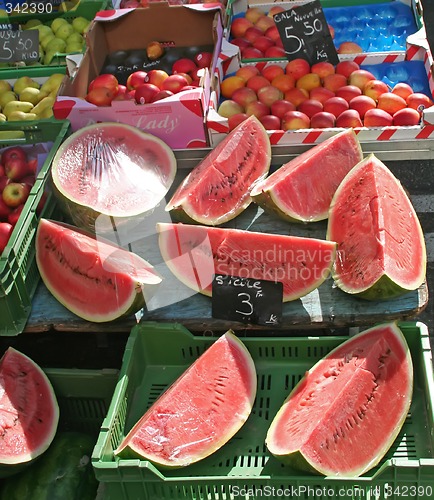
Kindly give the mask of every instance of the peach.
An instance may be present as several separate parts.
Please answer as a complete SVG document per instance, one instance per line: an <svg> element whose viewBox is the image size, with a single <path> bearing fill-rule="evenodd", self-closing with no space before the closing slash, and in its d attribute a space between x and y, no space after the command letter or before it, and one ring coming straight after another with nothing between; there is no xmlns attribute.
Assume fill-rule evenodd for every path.
<svg viewBox="0 0 434 500"><path fill-rule="evenodd" d="M263 103L270 107L273 102L283 99L284 95L282 91L271 85L260 88L257 93L258 100Z"/></svg>
<svg viewBox="0 0 434 500"><path fill-rule="evenodd" d="M375 79L375 77L372 73L367 70L361 69L357 70L356 70L351 73L348 79L348 84L357 86L358 87L363 91L363 89L367 82Z"/></svg>
<svg viewBox="0 0 434 500"><path fill-rule="evenodd" d="M372 98L376 101L378 101L379 96L390 91L389 86L384 82L380 80L375 79L367 82L363 88L363 94L368 96Z"/></svg>
<svg viewBox="0 0 434 500"><path fill-rule="evenodd" d="M280 130L281 128L281 119L274 115L269 114L271 115L265 115L259 118L259 120L262 124L266 130Z"/></svg>
<svg viewBox="0 0 434 500"><path fill-rule="evenodd" d="M244 112L244 108L239 104L233 100L229 99L222 101L217 110L218 114L224 117L228 118L231 116L242 113Z"/></svg>
<svg viewBox="0 0 434 500"><path fill-rule="evenodd" d="M377 106L378 108L383 110L387 112L392 115L396 112L407 107L406 101L401 97L391 92L387 92L380 95L378 99Z"/></svg>
<svg viewBox="0 0 434 500"><path fill-rule="evenodd" d="M244 17L240 17L232 20L230 30L232 37L237 38L242 38L249 27L250 28L254 26L254 24L253 23Z"/></svg>
<svg viewBox="0 0 434 500"><path fill-rule="evenodd" d="M270 108L271 114L276 116L280 118L280 120L287 111L292 111L296 110L296 106L291 102L284 99L280 100L278 100L272 103L272 104Z"/></svg>
<svg viewBox="0 0 434 500"><path fill-rule="evenodd" d="M383 109L375 108L376 109L371 109L366 112L363 118L363 122L365 127L380 127L389 126L393 124L393 116Z"/></svg>
<svg viewBox="0 0 434 500"><path fill-rule="evenodd" d="M344 86L347 85L347 79L344 75L338 74L331 74L326 76L323 80L323 84L324 88L326 88L334 92L336 92L339 88Z"/></svg>
<svg viewBox="0 0 434 500"><path fill-rule="evenodd" d="M262 69L261 74L271 82L272 82L275 77L282 75L284 75L284 69L280 66L277 64L272 63L267 65Z"/></svg>
<svg viewBox="0 0 434 500"><path fill-rule="evenodd" d="M315 87L317 88L313 88L309 93L309 97L312 99L315 99L323 103L328 99L336 95L333 91L332 91L323 87Z"/></svg>
<svg viewBox="0 0 434 500"><path fill-rule="evenodd" d="M311 122L310 124L312 128L332 128L335 126L336 116L331 113L323 111L322 111L315 114L311 117Z"/></svg>
<svg viewBox="0 0 434 500"><path fill-rule="evenodd" d="M421 113L422 113L425 108L429 108L433 105L433 101L425 94L416 92L409 95L406 99L406 103L408 107L415 109Z"/></svg>
<svg viewBox="0 0 434 500"><path fill-rule="evenodd" d="M242 59L260 59L264 57L264 54L258 49L252 46L250 46L243 49L242 48L241 55Z"/></svg>
<svg viewBox="0 0 434 500"><path fill-rule="evenodd" d="M227 98L231 98L234 91L245 86L247 82L242 78L238 76L234 75L226 78L221 82L220 86L220 90L223 97Z"/></svg>
<svg viewBox="0 0 434 500"><path fill-rule="evenodd" d="M284 93L284 99L289 101L293 103L296 107L303 101L309 98L309 93L304 89L300 89L295 87L292 89L290 89Z"/></svg>
<svg viewBox="0 0 434 500"><path fill-rule="evenodd" d="M265 55L266 51L271 48L274 47L274 41L270 38L264 35L260 35L253 43L253 47L259 50Z"/></svg>
<svg viewBox="0 0 434 500"><path fill-rule="evenodd" d="M341 61L336 65L335 72L339 74L343 74L345 77L349 78L350 75L355 71L360 69L360 68L359 64L354 61L348 60L344 60L346 61Z"/></svg>
<svg viewBox="0 0 434 500"><path fill-rule="evenodd" d="M420 122L420 113L416 109L407 107L400 110L393 114L393 125L400 126L409 126L418 125Z"/></svg>
<svg viewBox="0 0 434 500"><path fill-rule="evenodd" d="M350 100L349 104L349 108L357 110L361 118L363 119L365 114L368 110L376 108L376 103L371 97L363 95L357 96Z"/></svg>
<svg viewBox="0 0 434 500"><path fill-rule="evenodd" d="M275 22L273 18L268 16L264 14L264 15L259 18L255 24L255 26L262 30L265 33L266 30L273 26L275 26Z"/></svg>
<svg viewBox="0 0 434 500"><path fill-rule="evenodd" d="M265 51L264 56L266 58L281 59L285 59L286 55L284 48L277 45L275 45L270 47Z"/></svg>
<svg viewBox="0 0 434 500"><path fill-rule="evenodd" d="M331 75L335 73L335 69L334 65L327 61L320 61L322 62L314 63L311 67L311 71L312 73L316 73L321 77L319 78L324 79L327 75Z"/></svg>
<svg viewBox="0 0 434 500"><path fill-rule="evenodd" d="M235 73L235 75L240 77L244 79L247 83L247 79L248 81L250 77L261 74L260 73L260 71L256 66L252 65L247 65L239 68Z"/></svg>
<svg viewBox="0 0 434 500"><path fill-rule="evenodd" d="M299 111L288 111L282 118L282 130L293 130L309 128L310 126L310 120L308 116L303 113Z"/></svg>
<svg viewBox="0 0 434 500"><path fill-rule="evenodd" d="M228 119L228 126L230 131L232 130L246 119L249 117L246 113L240 113L230 116Z"/></svg>
<svg viewBox="0 0 434 500"><path fill-rule="evenodd" d="M332 97L325 102L323 106L324 110L325 111L331 113L336 117L337 117L344 111L350 108L348 103L344 98L335 96L336 97Z"/></svg>
<svg viewBox="0 0 434 500"><path fill-rule="evenodd" d="M315 114L320 112L323 111L323 104L319 101L310 98L303 101L298 105L297 110L300 111L305 114L310 118Z"/></svg>
<svg viewBox="0 0 434 500"><path fill-rule="evenodd" d="M246 19L254 24L258 21L258 19L264 15L264 12L258 7L248 7L246 11L245 16Z"/></svg>
<svg viewBox="0 0 434 500"><path fill-rule="evenodd" d="M414 92L412 87L408 84L404 82L398 82L400 83L395 84L391 91L395 94L396 94L405 99L411 94Z"/></svg>
<svg viewBox="0 0 434 500"><path fill-rule="evenodd" d="M258 92L260 88L267 86L271 85L270 84L269 80L263 76L259 74L260 75L253 76L246 82L246 86L249 88L253 89L256 93Z"/></svg>
<svg viewBox="0 0 434 500"><path fill-rule="evenodd" d="M362 94L362 90L360 88L353 85L346 85L344 86L339 88L336 92L336 96L344 98L347 102L350 102L352 98L353 98Z"/></svg>
<svg viewBox="0 0 434 500"><path fill-rule="evenodd" d="M244 108L251 102L257 101L258 99L256 92L252 89L248 87L242 87L235 90L232 94L232 100L236 102Z"/></svg>
<svg viewBox="0 0 434 500"><path fill-rule="evenodd" d="M265 104L259 101L255 101L250 103L246 106L245 113L249 116L254 115L258 118L265 115L270 114L270 108Z"/></svg>
<svg viewBox="0 0 434 500"><path fill-rule="evenodd" d="M288 62L285 67L285 74L291 74L296 81L304 75L310 73L310 65L308 61L299 57Z"/></svg>
<svg viewBox="0 0 434 500"><path fill-rule="evenodd" d="M337 50L338 55L339 54L349 54L362 53L363 51L362 47L356 43L348 41L346 42L342 42L339 46Z"/></svg>
<svg viewBox="0 0 434 500"><path fill-rule="evenodd" d="M295 87L295 81L294 76L286 74L282 74L284 75L279 75L274 78L271 82L271 84L283 92L285 92L290 89Z"/></svg>
<svg viewBox="0 0 434 500"><path fill-rule="evenodd" d="M263 32L258 28L254 26L247 29L243 36L243 38L252 44L258 38L262 36L263 36Z"/></svg>
<svg viewBox="0 0 434 500"><path fill-rule="evenodd" d="M361 118L357 110L353 109L349 109L342 112L336 120L336 127L352 128L361 127L363 126Z"/></svg>
<svg viewBox="0 0 434 500"><path fill-rule="evenodd" d="M318 74L314 73L308 73L300 77L296 82L296 87L304 89L309 92L311 90L316 87L320 87L321 85L321 80Z"/></svg>

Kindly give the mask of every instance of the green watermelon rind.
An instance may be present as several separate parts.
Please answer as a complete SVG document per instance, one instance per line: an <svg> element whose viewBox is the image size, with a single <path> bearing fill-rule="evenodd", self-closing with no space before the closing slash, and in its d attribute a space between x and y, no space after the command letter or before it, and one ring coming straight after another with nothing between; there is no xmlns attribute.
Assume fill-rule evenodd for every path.
<svg viewBox="0 0 434 500"><path fill-rule="evenodd" d="M421 266L420 271L415 277L412 283L407 283L395 281L392 277L385 273L375 282L365 287L358 288L350 286L344 282L337 271L334 265L332 269L332 277L337 287L344 292L355 297L371 301L386 301L400 297L419 288L425 280L426 276L426 266L427 258L425 245L421 245L423 253L421 256ZM336 191L329 209L329 220L326 235L326 239L333 239L331 227L333 223L333 210L341 191L345 186L345 177L341 184ZM354 174L359 166L371 160L376 158L374 154L370 154L358 164L347 174L346 179L350 179ZM420 241L424 242L424 235L422 227L415 211L413 219ZM395 178L397 187L406 196L407 196L399 180Z"/></svg>
<svg viewBox="0 0 434 500"><path fill-rule="evenodd" d="M188 193L176 204L173 200L177 194L177 189L165 208L166 212L169 212L173 220L180 222L192 224L201 224L211 226L218 226L227 222L233 219L243 212L253 201L249 193L259 181L263 180L268 174L271 163L272 153L271 145L267 131L256 117L252 115L249 119L239 125L233 132L249 123L259 133L257 142L259 151L264 155L267 160L262 166L262 170L260 174L245 191L246 196L244 202L231 209L217 218L212 218L197 211L192 203ZM180 189L188 183L189 176L188 175L178 189ZM208 155L195 167L196 168L200 167L207 159ZM249 133L248 128L244 133ZM228 137L229 141L232 133ZM258 140L262 137L262 141Z"/></svg>
<svg viewBox="0 0 434 500"><path fill-rule="evenodd" d="M253 358L244 343L229 329L224 335L226 339L234 345L242 355L251 376L249 381L250 385L248 393L248 397L245 402L245 407L237 410L236 414L238 418L233 424L231 428L225 429L225 434L209 448L202 453L186 461L177 462L164 460L154 454L144 454L128 444L124 445L124 439L113 453L121 459L136 459L148 461L159 468L165 470L173 470L185 467L204 459L216 452L226 444L243 426L251 414L256 396L257 390L257 384L256 367ZM164 397L164 394L170 389L176 386L177 379L164 392L160 397ZM193 363L179 378L183 377L195 365ZM134 432L134 426L129 433ZM135 425L139 426L140 421Z"/></svg>
<svg viewBox="0 0 434 500"><path fill-rule="evenodd" d="M50 174L50 186L58 202L61 209L77 226L95 232L96 230L96 221L100 216L104 216L108 218L108 222L104 221L104 225L99 225L98 230L111 231L113 230L112 224L120 226L128 223L131 218L142 216L151 212L152 208L142 211L140 209L132 210L131 213L108 213L101 212L82 202L78 199L74 199L59 185L57 173L57 162L67 148L80 136L85 137L86 133L94 129L98 130L104 127L114 126L125 130L135 135L142 140L148 140L160 148L165 154L170 162L167 169L168 173L166 183L167 191L174 181L177 169L177 160L172 150L162 139L130 125L117 122L106 122L87 125L69 136L65 140L59 147L53 159ZM159 203L165 200L163 196Z"/></svg>
<svg viewBox="0 0 434 500"><path fill-rule="evenodd" d="M45 373L38 364L29 357L23 353L10 346L5 353L11 352L26 360L39 375L44 382L48 394L50 395L49 402L53 412L53 419L52 424L43 443L29 454L19 455L15 456L8 460L4 459L1 459L0 464L0 478L4 478L22 471L35 462L48 449L56 435L60 414L57 397L50 381Z"/></svg>
<svg viewBox="0 0 434 500"><path fill-rule="evenodd" d="M406 419L410 409L413 393L413 382L414 378L412 356L407 342L396 321L391 323L377 325L361 332L350 338L346 342L354 340L380 328L389 327L401 345L406 354L406 358L408 365L408 379L409 383L406 401L403 410L395 428L390 431L389 438L384 444L383 448L371 462L347 475L339 475L339 477L357 477L362 475L376 466L383 459L398 436ZM272 437L275 428L279 423L280 415L284 413L285 405L306 381L306 378L325 360L332 358L338 349L342 349L342 344L340 344L312 366L293 388L285 399L272 421L268 429L265 441L267 448L273 456L292 468L314 474L324 476L331 476L330 471L322 469L316 464L306 458L300 450L285 454L273 452Z"/></svg>
<svg viewBox="0 0 434 500"><path fill-rule="evenodd" d="M262 189L261 185L266 183L271 180L274 174L272 174L261 183L257 183L252 191L252 197L254 202L263 208L266 212L292 223L306 223L322 221L327 219L329 215L329 206L322 213L311 214L308 218L288 208L274 192L273 187ZM337 141L339 137L343 136L347 142L351 142L353 146L353 160L355 165L363 158L363 154L361 146L356 135L352 129L346 129L327 140L302 153L302 155L317 154L316 151L320 151L329 141ZM309 177L305 178L309 183ZM310 191L314 193L314 188ZM292 172L289 170L288 175ZM281 168L285 168L284 164ZM290 162L285 165L289 165Z"/></svg>
<svg viewBox="0 0 434 500"><path fill-rule="evenodd" d="M35 246L36 250L35 255L36 262L39 273L44 284L50 293L55 297L57 301L70 311L84 320L96 323L103 323L117 320L135 313L141 309L146 305L144 290L147 285L147 283L137 281L135 287L132 291L130 296L130 300L125 301L126 307L117 309L103 315L92 315L84 313L83 311L71 305L63 296L59 294L55 287L51 283L50 278L43 261L43 253L38 244L40 232L40 228L44 224L44 219L41 219L36 233ZM89 236L88 231L84 229L73 227L68 224L55 221L55 223L61 226L66 227L79 233ZM113 245L111 241L107 241L108 244ZM101 241L104 241L103 238L97 238Z"/></svg>

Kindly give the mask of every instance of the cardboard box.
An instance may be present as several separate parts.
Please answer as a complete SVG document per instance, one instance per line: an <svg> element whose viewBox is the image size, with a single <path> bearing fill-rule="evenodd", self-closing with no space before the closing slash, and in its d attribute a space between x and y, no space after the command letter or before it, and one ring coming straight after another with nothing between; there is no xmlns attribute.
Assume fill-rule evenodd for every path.
<svg viewBox="0 0 434 500"><path fill-rule="evenodd" d="M220 50L223 31L220 8L215 5L211 8L207 8L202 5L192 6L170 6L164 2L150 4L149 8L125 9L101 13L95 17L87 37L87 50L75 73L71 78L66 77L58 94L54 110L56 118L70 119L73 131L92 123L106 121L115 121L135 126L162 139L173 149L181 149L195 147L206 147L208 143L208 136L205 123L211 92L211 79ZM137 104L133 101L113 101L111 105L98 107L84 100L89 84L100 72L108 54L118 50L141 49L154 40L181 47L208 45L214 45L214 60L210 69L205 71L200 87L180 93L151 104Z"/></svg>

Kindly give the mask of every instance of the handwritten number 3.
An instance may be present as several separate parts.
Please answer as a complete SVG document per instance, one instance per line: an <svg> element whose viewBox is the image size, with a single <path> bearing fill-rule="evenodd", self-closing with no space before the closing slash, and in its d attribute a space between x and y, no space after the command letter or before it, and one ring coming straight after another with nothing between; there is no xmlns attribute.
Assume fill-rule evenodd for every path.
<svg viewBox="0 0 434 500"><path fill-rule="evenodd" d="M249 306L249 308L248 312L243 311L239 310L236 310L237 313L242 314L246 316L250 316L253 312L254 308L253 309L253 305L250 300L251 298L250 294L244 292L238 294L238 297L246 297L246 299L241 301L242 304L245 304Z"/></svg>

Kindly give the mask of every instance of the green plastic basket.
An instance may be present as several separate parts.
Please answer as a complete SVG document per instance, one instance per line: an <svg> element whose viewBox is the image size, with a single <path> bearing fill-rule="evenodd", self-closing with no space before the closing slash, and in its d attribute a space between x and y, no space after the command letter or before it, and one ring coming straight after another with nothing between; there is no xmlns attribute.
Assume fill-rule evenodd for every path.
<svg viewBox="0 0 434 500"><path fill-rule="evenodd" d="M272 419L286 396L309 368L318 360L348 337L242 338L255 361L258 379L258 391L252 414L239 432L217 452L203 460L183 469L161 471L147 461L118 459L112 452L132 426L165 389L213 342L216 338L195 336L178 324L143 323L133 328L126 347L119 379L108 414L104 420L92 459L97 479L104 484L105 500L154 500L158 499L221 500L272 498L334 499L339 498L364 499L401 499L404 491L420 493L412 496L419 499L434 498L434 384L432 359L427 328L422 322L400 323L411 350L415 369L415 390L410 413L397 440L379 465L363 477L351 479L339 479L308 475L303 475L282 464L268 453L264 443L265 436Z"/></svg>
<svg viewBox="0 0 434 500"><path fill-rule="evenodd" d="M23 331L31 310L31 301L40 278L35 259L35 248L34 243L39 217L36 212L39 203L44 193L52 160L59 146L70 132L70 123L66 120L41 120L33 122L20 123L16 122L4 123L0 125L0 151L9 146L47 144L48 153L34 184L19 219L13 231L6 247L0 257L0 335L10 336L19 334ZM40 217L55 218L56 205L54 196L49 193Z"/></svg>

